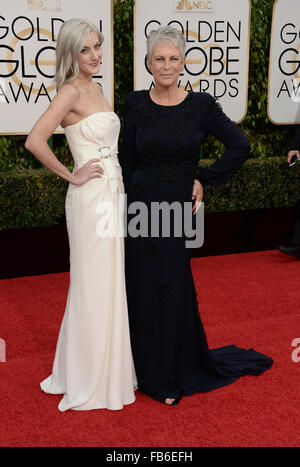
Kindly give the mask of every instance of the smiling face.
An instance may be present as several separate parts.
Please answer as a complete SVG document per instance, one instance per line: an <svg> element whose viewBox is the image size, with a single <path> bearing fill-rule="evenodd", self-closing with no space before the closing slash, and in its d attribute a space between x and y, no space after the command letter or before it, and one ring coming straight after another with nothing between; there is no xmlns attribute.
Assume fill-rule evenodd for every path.
<svg viewBox="0 0 300 467"><path fill-rule="evenodd" d="M179 75L183 68L186 60L182 61L179 48L174 44L168 41L163 41L154 45L152 52L151 60L148 60L148 67L152 73L155 81L155 85L165 86L169 87L173 85L177 86Z"/></svg>
<svg viewBox="0 0 300 467"><path fill-rule="evenodd" d="M82 49L77 58L79 69L81 74L86 77L94 75L99 71L100 64L102 59L102 53L101 44L98 36L96 32L92 31L89 35Z"/></svg>

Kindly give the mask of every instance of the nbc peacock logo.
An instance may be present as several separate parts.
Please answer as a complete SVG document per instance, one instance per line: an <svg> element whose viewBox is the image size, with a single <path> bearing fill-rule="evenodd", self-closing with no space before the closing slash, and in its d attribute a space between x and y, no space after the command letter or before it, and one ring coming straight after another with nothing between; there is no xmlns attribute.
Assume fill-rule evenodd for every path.
<svg viewBox="0 0 300 467"><path fill-rule="evenodd" d="M180 12L213 12L214 8L215 0L178 0L174 0L175 6L175 11Z"/></svg>
<svg viewBox="0 0 300 467"><path fill-rule="evenodd" d="M179 10L192 10L192 6L190 1L186 0L182 0L178 2L176 9Z"/></svg>
<svg viewBox="0 0 300 467"><path fill-rule="evenodd" d="M56 11L61 11L61 0L27 0L28 8L32 10L38 10L43 11L41 10Z"/></svg>

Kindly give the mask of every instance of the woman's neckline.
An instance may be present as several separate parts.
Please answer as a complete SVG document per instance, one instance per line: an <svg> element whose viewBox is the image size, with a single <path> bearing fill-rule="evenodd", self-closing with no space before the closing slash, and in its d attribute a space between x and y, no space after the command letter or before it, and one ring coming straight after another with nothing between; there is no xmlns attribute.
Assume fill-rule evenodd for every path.
<svg viewBox="0 0 300 467"><path fill-rule="evenodd" d="M164 108L175 108L181 106L189 97L189 95L191 94L189 91L182 101L177 104L172 105L168 105L158 104L151 98L150 93L150 89L148 92L147 90L147 95L150 102L156 106Z"/></svg>
<svg viewBox="0 0 300 467"><path fill-rule="evenodd" d="M70 127L76 126L78 124L84 121L97 114L110 113L114 113L114 111L110 110L112 111L100 111L94 112L78 121L72 124L66 125L68 126L63 127L64 130Z"/></svg>

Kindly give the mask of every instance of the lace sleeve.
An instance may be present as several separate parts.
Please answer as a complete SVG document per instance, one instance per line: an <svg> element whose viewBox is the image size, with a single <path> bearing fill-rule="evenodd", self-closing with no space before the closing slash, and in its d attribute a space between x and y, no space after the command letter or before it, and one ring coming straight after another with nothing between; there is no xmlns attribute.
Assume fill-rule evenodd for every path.
<svg viewBox="0 0 300 467"><path fill-rule="evenodd" d="M223 111L219 103L208 93L206 96L206 107L204 119L204 126L205 134L209 134L215 137L225 145L225 151L221 158L216 160L210 167L200 169L197 178L203 184L207 183L213 186L218 186L222 184L232 177L248 158L250 150L248 141L236 124L229 119Z"/></svg>

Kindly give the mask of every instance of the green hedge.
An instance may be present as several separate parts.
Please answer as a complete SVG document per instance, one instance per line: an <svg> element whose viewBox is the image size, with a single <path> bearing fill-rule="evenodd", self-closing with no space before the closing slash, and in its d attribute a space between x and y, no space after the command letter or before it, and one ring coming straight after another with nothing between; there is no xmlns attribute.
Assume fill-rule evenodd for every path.
<svg viewBox="0 0 300 467"><path fill-rule="evenodd" d="M257 158L249 159L235 176L221 187L215 188L209 186L205 186L204 197L206 212L245 210L282 207L293 206L299 199L300 173L300 167L296 165L290 168L286 162L286 158L278 157L274 157L263 160ZM200 165L204 164L206 165L208 161L201 161Z"/></svg>
<svg viewBox="0 0 300 467"><path fill-rule="evenodd" d="M57 176L48 170L44 169L32 169L4 172L0 173L0 230L22 227L31 227L51 225L59 223L64 215L64 203L67 186L67 182L63 179Z"/></svg>
<svg viewBox="0 0 300 467"><path fill-rule="evenodd" d="M228 182L218 188L205 187L205 212L227 211L266 208L281 207L293 205L298 200L298 188L300 184L300 170L297 164L292 168L288 168L285 159L274 157L264 161L257 159L249 159L238 173ZM64 221L64 205L66 192L68 184L64 180L45 169L14 171L0 173L0 229L7 229L19 227L31 227L53 225ZM199 166L207 166L211 164L212 160L201 160Z"/></svg>

